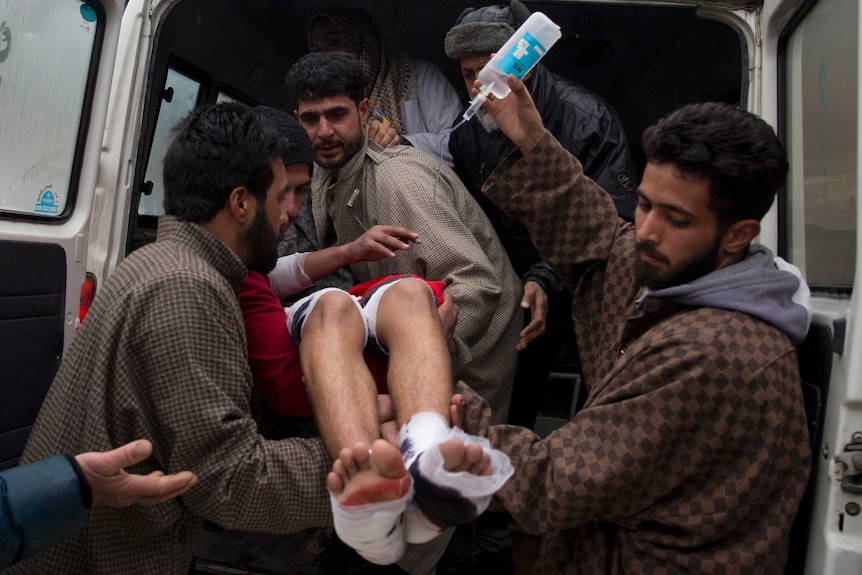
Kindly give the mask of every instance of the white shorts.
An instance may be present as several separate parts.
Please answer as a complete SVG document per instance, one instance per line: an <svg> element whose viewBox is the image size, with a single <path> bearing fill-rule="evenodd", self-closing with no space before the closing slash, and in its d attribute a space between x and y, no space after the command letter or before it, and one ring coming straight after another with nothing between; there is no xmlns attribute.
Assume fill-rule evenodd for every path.
<svg viewBox="0 0 862 575"><path fill-rule="evenodd" d="M376 287L363 297L354 296L343 290L336 288L324 288L299 300L289 307L285 308L287 328L297 347L299 347L306 320L316 305L321 296L330 292L339 292L352 299L363 318L366 330L365 339L365 346L366 350L388 355L388 351L378 341L376 333L376 322L380 299L385 292L392 286L405 279L410 279L409 276L394 278L390 281Z"/></svg>

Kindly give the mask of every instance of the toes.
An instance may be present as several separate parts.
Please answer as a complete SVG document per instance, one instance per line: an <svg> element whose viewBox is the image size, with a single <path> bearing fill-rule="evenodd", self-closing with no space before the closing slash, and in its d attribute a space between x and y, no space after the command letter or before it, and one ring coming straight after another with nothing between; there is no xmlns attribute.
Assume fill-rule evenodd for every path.
<svg viewBox="0 0 862 575"><path fill-rule="evenodd" d="M400 450L395 446L387 441L382 439L378 439L373 443L370 456L372 465L383 477L388 478L399 479L408 475Z"/></svg>
<svg viewBox="0 0 862 575"><path fill-rule="evenodd" d="M332 471L327 475L326 482L327 486L334 496L339 496L343 492L345 484L342 478L337 471Z"/></svg>
<svg viewBox="0 0 862 575"><path fill-rule="evenodd" d="M356 462L357 467L361 469L370 469L371 465L370 460L369 447L367 443L359 442L353 446L352 451L353 458Z"/></svg>
<svg viewBox="0 0 862 575"><path fill-rule="evenodd" d="M452 472L464 471L468 467L464 465L466 448L462 440L457 438L452 438L438 445L443 461L443 466L445 470Z"/></svg>
<svg viewBox="0 0 862 575"><path fill-rule="evenodd" d="M491 461L491 456L483 451L479 460L472 464L471 465L469 471L472 474L482 476L490 476L493 472Z"/></svg>

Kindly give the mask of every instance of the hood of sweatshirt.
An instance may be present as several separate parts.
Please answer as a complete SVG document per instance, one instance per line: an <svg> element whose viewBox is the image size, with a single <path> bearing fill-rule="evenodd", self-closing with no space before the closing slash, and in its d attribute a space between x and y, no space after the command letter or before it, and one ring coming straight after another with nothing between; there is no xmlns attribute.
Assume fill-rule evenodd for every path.
<svg viewBox="0 0 862 575"><path fill-rule="evenodd" d="M646 287L637 302L639 308L646 297L665 298L683 305L699 307L712 307L744 312L775 326L786 334L796 344L802 343L807 333L810 323L810 290L796 267L773 254L769 249L761 245L750 245L746 258L737 264L713 271L692 282L653 291Z"/></svg>

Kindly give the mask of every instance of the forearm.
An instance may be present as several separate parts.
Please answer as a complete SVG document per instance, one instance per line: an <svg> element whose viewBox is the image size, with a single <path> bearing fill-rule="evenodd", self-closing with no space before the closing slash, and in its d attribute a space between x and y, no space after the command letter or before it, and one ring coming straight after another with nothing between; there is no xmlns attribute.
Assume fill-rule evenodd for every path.
<svg viewBox="0 0 862 575"><path fill-rule="evenodd" d="M526 225L540 254L566 282L578 277L588 263L607 261L617 237L625 232L625 223L618 218L614 204L609 195L584 175L580 162L564 149L550 134L546 133L545 137L526 156L517 150L495 169L483 188L483 193L509 214Z"/></svg>
<svg viewBox="0 0 862 575"><path fill-rule="evenodd" d="M0 532L2 536L0 547L0 567L8 565L45 549L76 533L85 525L86 512L77 475L68 459L63 456L55 456L48 459L24 466L10 469L0 474Z"/></svg>
<svg viewBox="0 0 862 575"><path fill-rule="evenodd" d="M303 263L303 270L312 282L316 282L341 268L356 262L352 259L348 245L338 245L312 252L307 254Z"/></svg>

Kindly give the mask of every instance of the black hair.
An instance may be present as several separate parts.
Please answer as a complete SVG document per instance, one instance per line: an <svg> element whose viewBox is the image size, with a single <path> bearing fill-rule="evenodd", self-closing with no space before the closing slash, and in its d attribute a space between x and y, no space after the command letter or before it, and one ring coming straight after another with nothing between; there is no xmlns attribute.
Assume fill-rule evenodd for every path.
<svg viewBox="0 0 862 575"><path fill-rule="evenodd" d="M784 184L788 169L786 152L773 130L765 121L753 114L724 103L699 103L682 107L646 130L642 138L643 148L649 162L674 164L685 177L710 179L710 195L709 206L723 228L743 219L761 220L770 208L778 190Z"/></svg>
<svg viewBox="0 0 862 575"><path fill-rule="evenodd" d="M276 108L264 106L255 106L255 111L283 138L287 139L289 146L281 158L286 166L297 163L306 163L311 174L314 161L314 152L307 132L293 115Z"/></svg>
<svg viewBox="0 0 862 575"><path fill-rule="evenodd" d="M225 103L197 109L174 128L175 136L164 157L164 211L182 221L201 223L210 221L226 204L232 190L243 185L258 199L264 198L273 180L271 157L280 157L288 148L287 141L268 125L258 113L243 104Z"/></svg>
<svg viewBox="0 0 862 575"><path fill-rule="evenodd" d="M288 73L286 82L290 99L295 102L306 101L313 101L345 94L358 106L360 102L366 95L368 79L362 70L358 59L351 54L344 52L315 52L303 56L292 65Z"/></svg>

